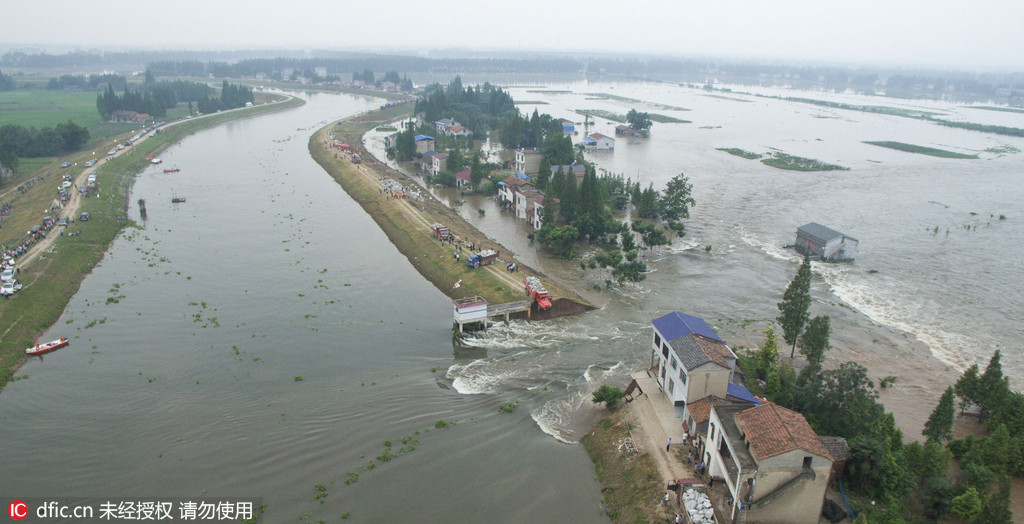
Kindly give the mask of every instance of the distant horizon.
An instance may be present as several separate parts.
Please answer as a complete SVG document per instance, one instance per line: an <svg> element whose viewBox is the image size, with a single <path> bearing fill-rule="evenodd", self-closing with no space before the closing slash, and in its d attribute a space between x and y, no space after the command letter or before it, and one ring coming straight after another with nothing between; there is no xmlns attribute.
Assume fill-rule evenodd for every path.
<svg viewBox="0 0 1024 524"><path fill-rule="evenodd" d="M152 46L73 44L22 44L0 43L0 55L9 53L42 54L57 56L79 53L215 53L224 54L237 53L264 54L262 58L278 58L274 53L309 53L308 58L324 57L316 53L333 53L378 56L397 56L427 59L553 59L558 58L581 59L592 58L634 60L695 61L704 60L723 63L802 67L832 67L848 69L871 69L923 71L951 71L967 73L1024 73L1024 64L1016 68L996 66L979 66L927 63L903 63L892 61L864 61L774 56L709 54L679 54L575 50L567 49L540 49L518 50L507 48L469 48L453 46L434 48L429 50L397 47L389 48L371 48L310 46L227 46L207 45L185 46Z"/></svg>
<svg viewBox="0 0 1024 524"><path fill-rule="evenodd" d="M447 0L430 4L406 0L393 0L384 7L368 2L305 0L255 5L237 0L178 0L173 7L161 10L136 9L116 0L81 2L9 2L0 21L0 47L69 48L211 50L266 49L320 49L423 54L454 49L523 54L543 52L689 57L713 57L717 60L775 61L983 71L1024 69L1024 46L1020 46L1020 21L1024 19L1024 3L1017 0L977 0L968 6L954 0L862 0L851 3L822 2L818 0L675 2L664 0L636 0L627 6L616 0L573 0L555 3L538 0L524 0L500 9L483 9L476 0Z"/></svg>

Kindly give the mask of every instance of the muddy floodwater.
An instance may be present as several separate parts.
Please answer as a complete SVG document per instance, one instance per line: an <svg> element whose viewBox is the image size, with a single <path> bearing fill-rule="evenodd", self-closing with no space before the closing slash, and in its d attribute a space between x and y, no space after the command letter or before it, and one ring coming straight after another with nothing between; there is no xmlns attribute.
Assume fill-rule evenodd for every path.
<svg viewBox="0 0 1024 524"><path fill-rule="evenodd" d="M1003 370L1019 388L1024 356L1020 351L1024 239L1024 139L953 129L920 120L821 107L739 93L713 93L667 85L572 83L510 90L516 99L547 102L523 107L580 122L576 109L601 109L622 115L632 108L693 121L687 124L654 124L651 139L618 138L615 150L587 153L602 169L660 186L680 171L691 177L696 201L684 240L643 255L652 271L640 285L606 288L607 274L539 256L527 238L528 225L499 210L492 199L437 191L483 231L550 275L572 285L603 307L578 317L497 326L483 337L455 345L451 335L451 302L422 278L353 200L308 157L307 138L328 122L381 105L377 100L346 95L302 94L308 104L290 111L232 122L187 138L161 155L164 164L139 174L130 201L146 198L149 218L120 237L44 339L69 336L72 345L21 368L28 379L10 383L0 395L0 493L21 497L261 497L270 523L305 517L334 522L347 512L354 520L605 522L592 464L576 441L601 413L590 404L589 394L605 380L624 385L628 373L650 364L650 319L676 309L706 318L733 348L756 345L799 261L786 249L801 224L816 221L860 239L859 257L853 264L815 264L812 313L833 315L831 363L855 359L868 367L873 378L898 377L882 398L909 434L919 430L940 393L962 368L1003 349ZM946 119L1024 127L1024 116L949 104L781 91L767 93L931 110ZM774 150L850 167L849 171L807 173L779 170L716 150L720 146L765 153ZM976 160L952 160L865 145L868 140L891 140L979 155ZM615 124L599 117L589 131L612 135ZM380 135L370 134L367 146L376 150Z"/></svg>

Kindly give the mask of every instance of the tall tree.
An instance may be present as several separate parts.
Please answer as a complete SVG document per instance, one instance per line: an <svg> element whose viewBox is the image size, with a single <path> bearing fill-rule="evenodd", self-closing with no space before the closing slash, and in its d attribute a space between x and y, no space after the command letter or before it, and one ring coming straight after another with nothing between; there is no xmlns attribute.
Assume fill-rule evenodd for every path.
<svg viewBox="0 0 1024 524"><path fill-rule="evenodd" d="M763 333L765 336L761 347L756 356L756 372L759 378L763 380L767 379L769 372L774 369L779 357L777 342L773 327L769 326Z"/></svg>
<svg viewBox="0 0 1024 524"><path fill-rule="evenodd" d="M821 365L824 359L824 355L830 346L830 336L831 332L830 323L830 317L826 315L819 315L809 321L806 329L799 339L801 352L811 365Z"/></svg>
<svg viewBox="0 0 1024 524"><path fill-rule="evenodd" d="M954 391L953 387L948 387L942 395L938 404L928 419L922 432L929 442L934 441L943 444L952 440L953 434L952 430L955 416Z"/></svg>
<svg viewBox="0 0 1024 524"><path fill-rule="evenodd" d="M1000 350L996 350L990 360L988 365L979 380L979 391L981 398L982 415L985 415L1002 410L1008 399L1010 391L1007 378L1003 374L1001 367L1001 354Z"/></svg>
<svg viewBox="0 0 1024 524"><path fill-rule="evenodd" d="M695 200L691 197L692 186L685 174L681 173L672 178L666 185L661 201L661 214L667 220L689 219L689 208L695 204Z"/></svg>
<svg viewBox="0 0 1024 524"><path fill-rule="evenodd" d="M978 388L979 386L979 366L975 364L965 372L961 376L954 385L954 390L961 399L961 413L965 412L972 404L980 404Z"/></svg>
<svg viewBox="0 0 1024 524"><path fill-rule="evenodd" d="M480 160L479 154L474 154L471 162L470 171L470 184L475 191L486 174L486 168L484 168Z"/></svg>
<svg viewBox="0 0 1024 524"><path fill-rule="evenodd" d="M632 129L637 131L644 136L649 136L649 131L652 124L649 113L636 111L635 109L631 109L626 115L626 119Z"/></svg>
<svg viewBox="0 0 1024 524"><path fill-rule="evenodd" d="M789 285L784 293L782 302L776 304L781 314L777 319L783 329L783 338L787 343L792 345L790 358L794 357L797 340L809 318L810 296L811 270L809 257L805 257L796 275Z"/></svg>

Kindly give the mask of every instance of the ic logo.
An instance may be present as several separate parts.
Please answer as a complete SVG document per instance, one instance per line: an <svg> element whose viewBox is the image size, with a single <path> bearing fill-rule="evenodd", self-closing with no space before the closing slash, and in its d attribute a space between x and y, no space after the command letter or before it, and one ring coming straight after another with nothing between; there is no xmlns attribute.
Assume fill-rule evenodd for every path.
<svg viewBox="0 0 1024 524"><path fill-rule="evenodd" d="M9 506L9 515L12 519L17 520L21 520L25 518L28 514L27 506L25 502L20 500L16 500L11 502Z"/></svg>

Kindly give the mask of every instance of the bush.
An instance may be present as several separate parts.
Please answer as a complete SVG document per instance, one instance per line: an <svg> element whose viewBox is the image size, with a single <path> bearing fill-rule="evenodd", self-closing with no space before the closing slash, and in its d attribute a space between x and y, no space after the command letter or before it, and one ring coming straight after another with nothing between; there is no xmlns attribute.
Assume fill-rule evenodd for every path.
<svg viewBox="0 0 1024 524"><path fill-rule="evenodd" d="M616 386L611 386L607 384L602 384L593 394L592 401L595 403L604 403L608 409L614 408L619 401L623 398L624 394L620 388Z"/></svg>

